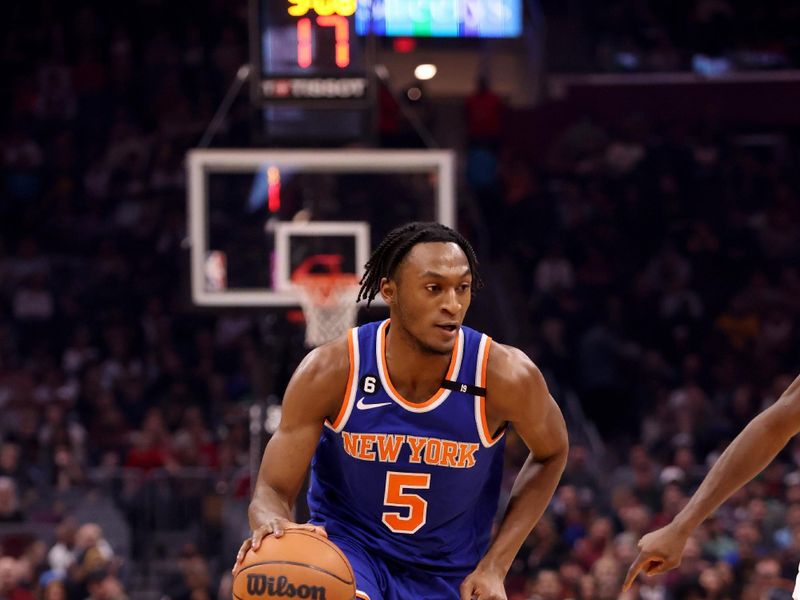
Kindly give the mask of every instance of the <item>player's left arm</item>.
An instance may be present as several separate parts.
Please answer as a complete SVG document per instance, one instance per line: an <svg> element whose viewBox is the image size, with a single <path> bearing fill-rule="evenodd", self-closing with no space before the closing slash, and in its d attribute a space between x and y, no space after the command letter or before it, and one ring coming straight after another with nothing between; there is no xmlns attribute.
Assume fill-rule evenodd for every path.
<svg viewBox="0 0 800 600"><path fill-rule="evenodd" d="M462 585L461 594L463 600L470 600L475 597L481 600L506 599L503 581L519 549L548 506L565 466L568 452L568 435L561 411L551 396L541 372L525 354L518 349L498 344L492 344L487 367L487 381L486 416L491 428L506 422L511 424L530 450L530 454L516 478L508 505L496 535L487 552L473 573L467 577Z"/></svg>

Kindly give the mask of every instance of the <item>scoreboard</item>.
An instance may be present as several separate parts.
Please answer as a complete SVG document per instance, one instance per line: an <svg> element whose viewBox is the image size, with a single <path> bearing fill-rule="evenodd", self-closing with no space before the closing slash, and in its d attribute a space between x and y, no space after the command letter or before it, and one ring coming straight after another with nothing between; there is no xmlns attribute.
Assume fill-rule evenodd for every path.
<svg viewBox="0 0 800 600"><path fill-rule="evenodd" d="M252 78L252 95L256 102L286 103L336 107L345 104L359 104L367 99L369 91L365 39L356 35L355 27L357 0L250 0L251 52L256 68L256 76Z"/></svg>
<svg viewBox="0 0 800 600"><path fill-rule="evenodd" d="M461 38L512 38L521 36L523 25L521 0L359 0L356 12L356 28L359 35L399 36Z"/></svg>

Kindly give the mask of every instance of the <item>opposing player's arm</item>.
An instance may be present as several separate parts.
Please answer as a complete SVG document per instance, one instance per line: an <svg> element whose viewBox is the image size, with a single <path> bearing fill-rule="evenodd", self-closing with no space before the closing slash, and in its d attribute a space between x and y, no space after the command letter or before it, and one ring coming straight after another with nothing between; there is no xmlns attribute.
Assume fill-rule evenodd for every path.
<svg viewBox="0 0 800 600"><path fill-rule="evenodd" d="M716 462L690 500L670 524L643 537L639 543L640 553L630 568L624 584L624 589L628 589L640 571L653 574L670 570L679 564L687 540L696 527L736 491L763 470L785 446L791 437L800 432L800 378L798 376L775 403L757 416L740 432Z"/></svg>
<svg viewBox="0 0 800 600"><path fill-rule="evenodd" d="M676 525L687 531L693 530L733 493L763 470L785 446L791 437L800 432L800 376L793 382L775 403L753 419L732 442L716 462L695 494L675 519Z"/></svg>
<svg viewBox="0 0 800 600"><path fill-rule="evenodd" d="M312 351L306 356L292 376L283 399L281 420L278 428L265 449L252 499L248 511L249 522L254 535L244 543L237 559L237 564L251 545L257 547L264 536L273 532L280 535L287 524L291 526L292 510L318 442L325 419L334 420L341 408L349 373L349 356L346 339L342 338ZM304 527L318 529L309 525Z"/></svg>
<svg viewBox="0 0 800 600"><path fill-rule="evenodd" d="M561 411L551 396L541 372L524 353L514 348L494 343L491 348L487 369L487 418L492 427L504 422L511 424L530 450L530 455L517 476L508 506L496 536L479 567L494 571L504 577L520 547L547 507L563 471L567 459L568 439L566 427Z"/></svg>

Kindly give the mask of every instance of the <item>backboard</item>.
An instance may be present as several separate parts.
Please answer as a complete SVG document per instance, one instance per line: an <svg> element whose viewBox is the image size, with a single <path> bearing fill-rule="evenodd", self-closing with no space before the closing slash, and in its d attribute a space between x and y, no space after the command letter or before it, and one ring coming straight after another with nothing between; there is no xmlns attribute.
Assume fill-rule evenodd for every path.
<svg viewBox="0 0 800 600"><path fill-rule="evenodd" d="M296 290L289 284L293 272L316 256L337 257L336 268L360 277L369 254L390 230L409 221L437 221L454 228L456 217L454 155L449 151L385 150L191 150L188 155L188 223L190 243L192 300L200 306L241 306L290 307L299 304ZM319 261L325 270L326 261Z"/></svg>

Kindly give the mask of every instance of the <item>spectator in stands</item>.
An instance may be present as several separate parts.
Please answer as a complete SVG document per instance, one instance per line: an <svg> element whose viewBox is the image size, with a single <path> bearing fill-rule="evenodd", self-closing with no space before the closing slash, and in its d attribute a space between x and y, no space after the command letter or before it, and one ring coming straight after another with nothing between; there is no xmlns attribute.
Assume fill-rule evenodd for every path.
<svg viewBox="0 0 800 600"><path fill-rule="evenodd" d="M179 561L180 570L165 587L166 596L172 600L210 600L214 594L211 585L208 564L193 544L186 544L182 549Z"/></svg>
<svg viewBox="0 0 800 600"><path fill-rule="evenodd" d="M22 447L19 440L8 434L0 444L0 476L10 477L14 482L19 493L23 495L30 491L39 484L39 476L34 467L27 461L23 462L21 457Z"/></svg>
<svg viewBox="0 0 800 600"><path fill-rule="evenodd" d="M20 506L20 502L17 487L15 480L10 477L2 476L0 479L0 522L6 523L13 522L20 522L24 520L25 516Z"/></svg>
<svg viewBox="0 0 800 600"><path fill-rule="evenodd" d="M38 600L67 600L66 589L64 583L64 575L51 570L43 573L39 578L39 589Z"/></svg>
<svg viewBox="0 0 800 600"><path fill-rule="evenodd" d="M34 600L33 594L29 588L23 585L20 566L17 560L8 556L0 557L0 598L7 600Z"/></svg>
<svg viewBox="0 0 800 600"><path fill-rule="evenodd" d="M65 517L58 525L55 530L56 536L56 542L50 549L48 553L48 563L52 572L63 577L65 576L69 568L75 561L75 538L78 527L77 521L72 517Z"/></svg>
<svg viewBox="0 0 800 600"><path fill-rule="evenodd" d="M128 596L120 580L115 576L103 570L99 570L89 574L87 578L87 588L88 594L85 600L127 600Z"/></svg>
<svg viewBox="0 0 800 600"><path fill-rule="evenodd" d="M563 585L557 570L543 569L538 572L533 588L533 594L529 596L529 600L561 600L563 597Z"/></svg>
<svg viewBox="0 0 800 600"><path fill-rule="evenodd" d="M73 551L75 561L69 564L66 585L70 600L80 597L84 598L94 595L95 600L113 600L113 598L105 598L105 589L104 582L111 576L109 587L113 589L115 579L110 574L115 565L112 561L113 557L113 551L110 545L103 537L101 528L96 523L85 523L78 528L75 534L75 543Z"/></svg>

